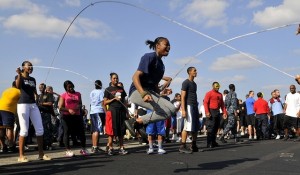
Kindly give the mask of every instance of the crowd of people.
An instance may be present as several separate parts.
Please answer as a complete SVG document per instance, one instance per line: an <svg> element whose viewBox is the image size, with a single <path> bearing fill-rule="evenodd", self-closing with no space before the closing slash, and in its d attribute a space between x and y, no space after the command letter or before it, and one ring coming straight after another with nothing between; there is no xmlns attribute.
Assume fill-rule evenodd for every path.
<svg viewBox="0 0 300 175"><path fill-rule="evenodd" d="M147 135L145 139L149 147L147 154L155 153L154 147L157 139L157 154L164 154L168 151L162 146L173 140L180 143L179 152L189 154L200 151L197 145L197 138L199 134L205 135L207 139L207 148L211 149L227 143L226 139L234 139L234 142L240 142L242 138L250 140L259 140L276 139L300 141L300 95L296 90L296 85L290 85L290 92L285 97L281 97L278 88L271 92L272 99L266 100L261 92L256 93L256 101L254 91L250 90L246 97L245 101L237 98L235 84L230 84L223 94L219 91L221 85L217 82L213 82L211 91L206 92L203 103L199 103L197 96L197 84L193 81L197 76L197 69L193 67L187 67L187 79L182 82L181 91L175 94L174 99L170 101L172 78L164 75L165 69L162 58L168 56L170 49L170 44L168 39L164 37L158 37L153 41L147 40L146 44L155 52L147 53L141 58L138 68L132 77L133 82L127 95L123 85L119 80L118 73L110 73L110 85L102 91L102 83L99 79L94 82L95 88L90 94L89 118L87 122L87 110L82 103L81 93L75 90L75 86L72 81L66 80L63 84L65 92L59 94L54 92L52 87L42 83L37 87L41 93L37 93L36 79L30 76L33 70L32 62L24 61L21 68L17 68L16 75L11 87L3 91L0 101L0 136L1 152L19 152L18 162L28 162L29 160L25 155L26 147L32 140L32 135L36 137L38 148L38 160L51 160L51 157L44 153L44 150L53 150L53 142L58 142L60 146L66 149L65 155L72 158L75 154L70 144L70 139L76 145L81 145L80 154L84 156L94 153L104 152L108 155L120 154L125 156L128 152L124 145L124 137L129 129L133 137L143 137L143 130ZM89 152L86 146L86 124L90 122L90 128L92 144ZM99 139L104 133L107 138L106 150L102 150L99 146ZM114 151L113 141L119 142L118 152ZM296 76L296 81L300 85L300 77ZM127 120L134 121L128 125ZM159 84L163 79L163 85Z"/></svg>

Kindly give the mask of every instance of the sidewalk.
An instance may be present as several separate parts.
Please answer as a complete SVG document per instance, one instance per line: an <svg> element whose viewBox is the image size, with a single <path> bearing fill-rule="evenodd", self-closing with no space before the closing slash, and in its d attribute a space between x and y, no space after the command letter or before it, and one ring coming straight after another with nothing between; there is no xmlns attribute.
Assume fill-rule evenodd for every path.
<svg viewBox="0 0 300 175"><path fill-rule="evenodd" d="M17 153L1 153L0 156L0 166L6 165L19 164L21 163L17 161L19 155L18 151ZM61 158L65 157L65 150L63 147L59 147L57 143L53 143L53 150L49 151L44 151L44 153L48 155L53 159ZM25 150L25 154L27 158L31 161L37 161L38 153L37 149L36 151L37 145L35 144L31 144L33 145L28 145L29 149L30 150ZM126 148L130 148L141 147L145 145L140 145L138 141L134 140L129 140L124 142L125 149ZM104 150L106 149L106 143L107 139L105 137L101 137L101 139L100 148ZM87 135L87 149L90 153L91 148L90 139L88 138L91 135ZM72 148L72 150L75 154L76 155L80 155L80 153L79 152L81 148L77 146L77 147ZM116 150L118 148L115 144L114 146Z"/></svg>

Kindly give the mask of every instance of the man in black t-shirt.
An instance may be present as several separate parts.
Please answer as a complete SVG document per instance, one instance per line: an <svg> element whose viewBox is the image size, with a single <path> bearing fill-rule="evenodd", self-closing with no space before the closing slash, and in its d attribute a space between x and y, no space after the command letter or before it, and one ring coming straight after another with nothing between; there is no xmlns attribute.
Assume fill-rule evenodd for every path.
<svg viewBox="0 0 300 175"><path fill-rule="evenodd" d="M181 106L182 116L184 119L184 127L182 132L182 136L181 145L179 149L180 153L187 153L198 152L198 148L196 144L197 134L198 131L200 127L199 119L199 115L197 97L197 85L194 81L194 79L197 75L197 71L195 67L190 67L186 70L189 76L182 84L181 93ZM186 141L188 134L188 132L191 132L192 138L192 145L188 146L186 145Z"/></svg>

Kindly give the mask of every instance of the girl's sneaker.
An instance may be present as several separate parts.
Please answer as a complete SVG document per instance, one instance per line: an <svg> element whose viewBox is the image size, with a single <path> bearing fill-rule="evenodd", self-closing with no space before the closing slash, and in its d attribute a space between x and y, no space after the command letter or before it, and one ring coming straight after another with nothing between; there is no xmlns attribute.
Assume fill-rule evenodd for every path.
<svg viewBox="0 0 300 175"><path fill-rule="evenodd" d="M70 150L68 151L66 151L66 156L69 157L74 157L76 155Z"/></svg>
<svg viewBox="0 0 300 175"><path fill-rule="evenodd" d="M128 154L128 150L127 152L124 148L120 148L122 149L119 149L119 153L120 155L124 155Z"/></svg>
<svg viewBox="0 0 300 175"><path fill-rule="evenodd" d="M82 149L81 151L80 149L80 154L84 156L88 156L89 154L87 150L86 149Z"/></svg>
<svg viewBox="0 0 300 175"><path fill-rule="evenodd" d="M167 152L163 149L162 148L158 149L158 154L165 154Z"/></svg>
<svg viewBox="0 0 300 175"><path fill-rule="evenodd" d="M153 148L149 148L147 151L147 154L153 154L154 153L154 149Z"/></svg>

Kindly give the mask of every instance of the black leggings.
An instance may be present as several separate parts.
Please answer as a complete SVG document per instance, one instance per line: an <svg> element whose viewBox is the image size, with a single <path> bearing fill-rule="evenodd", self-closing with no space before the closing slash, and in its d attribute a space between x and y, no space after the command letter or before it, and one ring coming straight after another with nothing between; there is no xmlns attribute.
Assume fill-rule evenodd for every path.
<svg viewBox="0 0 300 175"><path fill-rule="evenodd" d="M81 144L82 148L85 148L86 146L86 138L84 130L84 125L82 116L78 115L64 115L62 118L62 123L64 131L64 134L63 141L67 149L70 149L69 137L71 134L79 137L80 139Z"/></svg>

